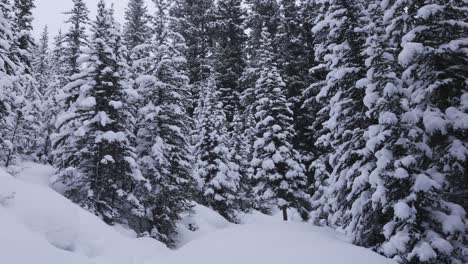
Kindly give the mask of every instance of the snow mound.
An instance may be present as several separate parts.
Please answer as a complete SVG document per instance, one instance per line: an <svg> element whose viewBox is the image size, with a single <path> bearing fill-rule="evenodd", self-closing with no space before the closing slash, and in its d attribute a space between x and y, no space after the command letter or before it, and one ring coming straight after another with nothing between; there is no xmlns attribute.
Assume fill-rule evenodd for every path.
<svg viewBox="0 0 468 264"><path fill-rule="evenodd" d="M201 263L206 264L257 263L280 264L288 263L303 264L315 263L338 264L356 263L365 264L389 264L393 262L369 250L351 245L340 233L327 228L315 227L310 224L295 222L283 223L279 215L272 217L257 212L241 215L242 225L233 225L209 208L199 205L195 205L193 214L185 216L179 227L179 241L180 249L172 251L153 239L145 238L136 238L134 233L121 226L110 227L96 217L76 205L51 188L50 178L54 171L50 167L31 163L26 163L14 170L13 176L0 167L0 263L29 264L64 264L174 264Z"/></svg>
<svg viewBox="0 0 468 264"><path fill-rule="evenodd" d="M262 215L260 219L249 219L250 224L234 226L206 235L188 244L179 250L172 253L167 262L169 264L197 263L210 264L266 263L271 264L283 264L287 263L302 264L318 263L331 264L346 264L350 263L371 264L390 264L394 262L369 250L351 245L347 240L338 233L330 229L312 226L308 224L293 222L285 223L274 220L267 220Z"/></svg>
<svg viewBox="0 0 468 264"><path fill-rule="evenodd" d="M37 166L31 170L39 173L36 178L30 176L31 169L25 170L26 174L20 173L16 179L0 167L0 263L31 264L93 263L106 264L135 264L154 263L154 259L159 259L170 251L163 244L151 239L138 239L123 235L112 227L108 226L97 217L85 211L45 185L44 175L38 175L42 173L50 173L42 167ZM20 179L29 179L30 183Z"/></svg>

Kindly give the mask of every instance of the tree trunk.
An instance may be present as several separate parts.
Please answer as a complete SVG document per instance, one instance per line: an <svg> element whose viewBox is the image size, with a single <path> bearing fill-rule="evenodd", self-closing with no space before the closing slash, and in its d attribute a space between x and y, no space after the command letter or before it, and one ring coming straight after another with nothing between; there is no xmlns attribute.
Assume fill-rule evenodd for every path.
<svg viewBox="0 0 468 264"><path fill-rule="evenodd" d="M288 219L287 206L283 206L282 209L283 215L283 219L284 221L288 221Z"/></svg>
<svg viewBox="0 0 468 264"><path fill-rule="evenodd" d="M20 112L18 112L12 137L11 142L12 145L9 151L7 156L6 161L5 167L8 168L9 166L14 153L14 147L17 134L18 127L22 117L22 113Z"/></svg>

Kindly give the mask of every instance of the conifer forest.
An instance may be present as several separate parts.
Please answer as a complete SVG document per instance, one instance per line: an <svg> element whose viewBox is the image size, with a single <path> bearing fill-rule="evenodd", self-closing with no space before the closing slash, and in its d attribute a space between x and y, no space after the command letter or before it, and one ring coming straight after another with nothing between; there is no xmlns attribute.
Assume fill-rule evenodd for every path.
<svg viewBox="0 0 468 264"><path fill-rule="evenodd" d="M64 11L64 25L59 33L33 27L36 0L0 0L0 169L13 180L24 162L52 169L50 184L61 190L61 195L109 226L122 226L138 238L157 241L171 249L180 248L181 224L201 206L220 215L227 225L242 226L246 215L265 215L280 219L278 226L294 222L312 228L327 228L344 236L355 246L369 249L388 263L413 264L468 264L468 18L468 0L127 0L124 17L118 16L111 2L102 0L67 0L72 8ZM10 197L1 191L8 181L0 182L0 208L14 206L16 189ZM271 264L261 258L245 264ZM304 263L334 263L325 259L319 262L308 258ZM34 264L13 259L12 264ZM41 198L30 192L31 202ZM366 263L357 260L337 263Z"/></svg>

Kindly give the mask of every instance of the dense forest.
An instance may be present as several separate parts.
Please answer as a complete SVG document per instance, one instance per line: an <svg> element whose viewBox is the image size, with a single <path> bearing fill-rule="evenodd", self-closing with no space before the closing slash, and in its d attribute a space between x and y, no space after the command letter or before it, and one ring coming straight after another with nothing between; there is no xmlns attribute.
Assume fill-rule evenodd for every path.
<svg viewBox="0 0 468 264"><path fill-rule="evenodd" d="M152 237L172 247L180 215L192 211L193 201L212 208L232 223L238 223L237 213L257 210L266 214L281 209L285 221L293 211L310 223L344 231L357 245L369 248L400 263L467 264L468 156L468 1L461 0L153 0L155 8L148 9L144 0L130 0L121 26L112 7L99 0L96 17L91 17L84 0L72 0L75 7L67 12L67 30L50 36L46 26L39 40L32 37L34 0L0 0L0 166L8 167L24 160L52 164L57 170L55 179L66 186L66 196L107 223L126 225L143 237Z"/></svg>

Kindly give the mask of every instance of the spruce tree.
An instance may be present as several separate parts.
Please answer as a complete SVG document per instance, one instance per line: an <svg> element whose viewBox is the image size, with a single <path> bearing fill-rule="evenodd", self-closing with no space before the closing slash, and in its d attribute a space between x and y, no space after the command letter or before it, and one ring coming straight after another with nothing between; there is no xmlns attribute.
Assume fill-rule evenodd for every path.
<svg viewBox="0 0 468 264"><path fill-rule="evenodd" d="M206 66L207 75L206 79L203 83L203 88L199 103L195 112L196 116L196 131L197 131L195 151L196 162L195 167L195 173L200 182L201 188L200 200L203 204L212 208L218 212L228 220L234 222L238 221L236 214L239 208L240 196L239 187L240 179L238 165L234 163L229 148L229 141L226 124L226 117L222 108L222 104L219 100L219 93L214 74L214 70L210 67Z"/></svg>
<svg viewBox="0 0 468 264"><path fill-rule="evenodd" d="M240 80L242 89L242 104L246 111L251 111L255 98L254 91L255 87L255 83L258 78L259 66L259 61L256 59L260 57L258 53L261 49L260 43L262 30L265 26L271 36L272 45L275 52L278 52L278 38L277 40L280 17L280 6L276 0L250 0L246 2L248 5L248 15L245 22L246 27L250 32L244 48L244 55L248 58L246 66Z"/></svg>
<svg viewBox="0 0 468 264"><path fill-rule="evenodd" d="M123 36L128 50L131 51L136 47L146 42L148 39L151 32L148 24L150 19L148 12L147 7L144 0L130 0L127 7L125 11L125 17L124 32Z"/></svg>
<svg viewBox="0 0 468 264"><path fill-rule="evenodd" d="M305 91L309 86L313 79L309 71L314 65L314 59L313 38L311 37L310 22L314 14L305 8L310 8L305 3L294 1L282 1L282 19L279 28L278 38L280 39L280 47L281 55L278 60L281 75L286 85L288 102L291 104L291 109L293 112L295 133L293 143L294 148L298 150L304 158L305 164L308 168L312 160L310 154L313 150L313 144L310 144L310 129L314 117L309 115L311 110L303 107L306 98Z"/></svg>
<svg viewBox="0 0 468 264"><path fill-rule="evenodd" d="M426 1L411 1L401 2L395 1L386 6L384 18L388 20L385 33L390 37L400 36L394 44L403 49L396 49L398 62L405 69L400 76L407 100L403 100L403 110L399 122L387 110L380 113L379 123L386 120L404 124L400 133L389 133L389 140L396 134L395 143L389 141L379 153L388 162L390 156L396 160L391 163L389 172L384 170L377 179L383 182L383 186L374 193L383 205L384 243L377 243L377 249L384 254L401 262L416 263L465 263L467 258L463 253L466 249L465 223L466 213L459 201L447 193L466 188L460 183L460 177L464 172L461 163L465 160L455 153L466 153L466 143L459 125L461 111L457 109L466 91L466 70L459 66L461 61L466 60L466 54L456 47L449 48L450 44L462 40L465 29L454 21L462 19L467 16L461 2L454 1L449 4L444 1L437 3ZM396 89L387 84L383 90L387 96ZM391 72L383 76L393 76ZM462 193L456 193L462 198Z"/></svg>
<svg viewBox="0 0 468 264"><path fill-rule="evenodd" d="M15 14L14 18L15 18L14 26L16 41L15 48L15 52L17 52L17 56L24 67L25 74L31 74L32 66L32 54L35 44L32 34L33 27L32 23L33 19L32 12L35 7L34 0L14 0L14 4L13 8Z"/></svg>
<svg viewBox="0 0 468 264"><path fill-rule="evenodd" d="M81 54L81 48L86 47L88 43L86 33L86 29L89 23L89 11L84 1L82 0L73 0L73 9L64 14L69 15L69 17L66 22L69 26L69 30L66 34L66 42L68 63L67 76L71 76L74 74L79 72L79 65L77 61Z"/></svg>
<svg viewBox="0 0 468 264"><path fill-rule="evenodd" d="M51 116L49 114L51 109L48 101L52 98L48 98L51 94L48 89L52 80L52 66L51 55L49 47L49 33L46 25L43 30L41 37L33 53L34 57L32 67L32 73L36 83L38 92L41 100L40 111L40 115L36 117L40 120L40 133L37 140L39 141L37 150L41 160L45 161L49 159L50 145L50 135L52 132Z"/></svg>
<svg viewBox="0 0 468 264"><path fill-rule="evenodd" d="M206 60L210 50L213 46L213 29L215 0L176 0L172 9L171 8L172 15L178 19L177 32L181 34L186 41L187 48L186 55L189 70L188 73L192 87L193 106L189 110L192 114L197 102L201 91L200 82L203 80L202 75L202 65L207 64Z"/></svg>
<svg viewBox="0 0 468 264"><path fill-rule="evenodd" d="M305 191L307 181L299 154L292 148L293 126L292 112L287 102L285 84L280 75L275 62L271 39L268 28L263 29L259 53L259 77L256 82L255 93L256 102L254 106L256 124L255 129L256 139L253 146L253 158L251 164L254 170L253 176L256 182L255 192L257 201L256 207L266 212L270 211L272 206L276 206L282 210L284 220L288 220L287 209L292 208L297 209L303 218L307 218L308 212L308 197Z"/></svg>
<svg viewBox="0 0 468 264"><path fill-rule="evenodd" d="M128 129L129 115L127 110L126 93L131 91L124 79L126 75L125 55L122 51L122 41L119 30L114 21L111 10L106 8L103 0L98 2L98 9L96 18L92 25L92 41L86 55L79 61L87 67L80 67L80 72L74 75L67 88L80 90L77 101L71 104L64 113L59 116L57 123L60 132L54 136L55 152L55 164L58 168L57 178L67 186L66 196L86 209L102 218L107 224L125 224L138 232L142 232L140 224L144 216L144 211L141 194L150 189L148 182L141 174L136 163L136 156L132 145L132 131Z"/></svg>
<svg viewBox="0 0 468 264"><path fill-rule="evenodd" d="M224 111L227 119L229 131L233 131L230 123L233 122L235 111L240 108L240 103L239 99L241 91L239 80L243 72L245 65L243 50L246 37L244 26L244 21L245 13L241 5L242 0L225 0L218 1L215 16L216 20L214 25L216 46L215 50L218 63L215 68L217 72L218 83L220 94L220 98L223 104Z"/></svg>
<svg viewBox="0 0 468 264"><path fill-rule="evenodd" d="M360 81L365 77L364 59L361 54L365 40L365 36L361 30L363 5L361 1L353 2L339 0L321 1L320 7L320 14L317 18L313 31L321 42L316 48L316 60L322 64L315 66L315 70L322 69L326 71L325 79L318 82L317 99L323 107L319 112L317 119L324 121L323 126L319 133L318 144L321 148L330 151L317 158L315 177L324 181L315 184L316 187L327 185L327 189L320 199L326 202L320 213L330 224L353 230L356 224L355 220L360 218L361 203L368 196L369 190L368 178L369 168L364 166L370 155L364 151L365 145L364 134L369 123L369 119L365 114L365 107L363 102L364 90L360 85ZM323 172L325 175L316 175ZM331 170L327 169L330 165ZM331 171L330 176L327 175Z"/></svg>
<svg viewBox="0 0 468 264"><path fill-rule="evenodd" d="M138 131L137 136L139 162L143 175L149 179L152 189L149 195L145 198L144 203L152 225L152 229L150 235L172 247L175 246L176 231L177 224L182 215L191 211L195 183L192 172L193 159L191 153L189 136L191 123L192 122L187 112L190 100L189 80L186 71L186 61L184 54L186 47L183 37L174 31L175 21L169 14L170 4L168 0L155 0L156 12L154 20L159 30L151 42L150 47L152 56L144 58L146 64L151 66L146 74L140 75L137 81L139 87L138 92L142 100L138 118Z"/></svg>
<svg viewBox="0 0 468 264"><path fill-rule="evenodd" d="M32 36L32 10L34 7L34 2L30 0L15 0L10 18L13 22L12 29L14 42L12 43L11 50L18 66L16 71L17 79L14 83L14 89L10 92L14 93L15 103L11 125L11 148L8 154L7 161L7 167L12 161L21 159L38 160L38 155L40 151L39 134L41 124L39 120L41 103L41 96L37 89L37 85L32 75L33 50L35 45Z"/></svg>
<svg viewBox="0 0 468 264"><path fill-rule="evenodd" d="M54 38L53 48L50 52L49 61L50 68L48 70L49 78L44 91L42 113L44 117L44 123L46 140L44 147L44 157L49 163L53 164L53 156L52 135L57 131L55 126L59 113L65 109L65 105L61 98L66 98L63 89L66 85L68 81L68 77L66 74L68 65L67 56L67 51L65 45L65 37L60 30Z"/></svg>
<svg viewBox="0 0 468 264"><path fill-rule="evenodd" d="M11 21L11 16L12 8L9 1L2 1L0 4L0 160L2 161L2 165L8 165L9 161L9 155L14 147L12 141L14 141L15 135L14 123L15 117L15 103L17 100L14 85L15 80L17 77L17 72L18 68L17 61L12 51L12 46L14 42L14 36Z"/></svg>

